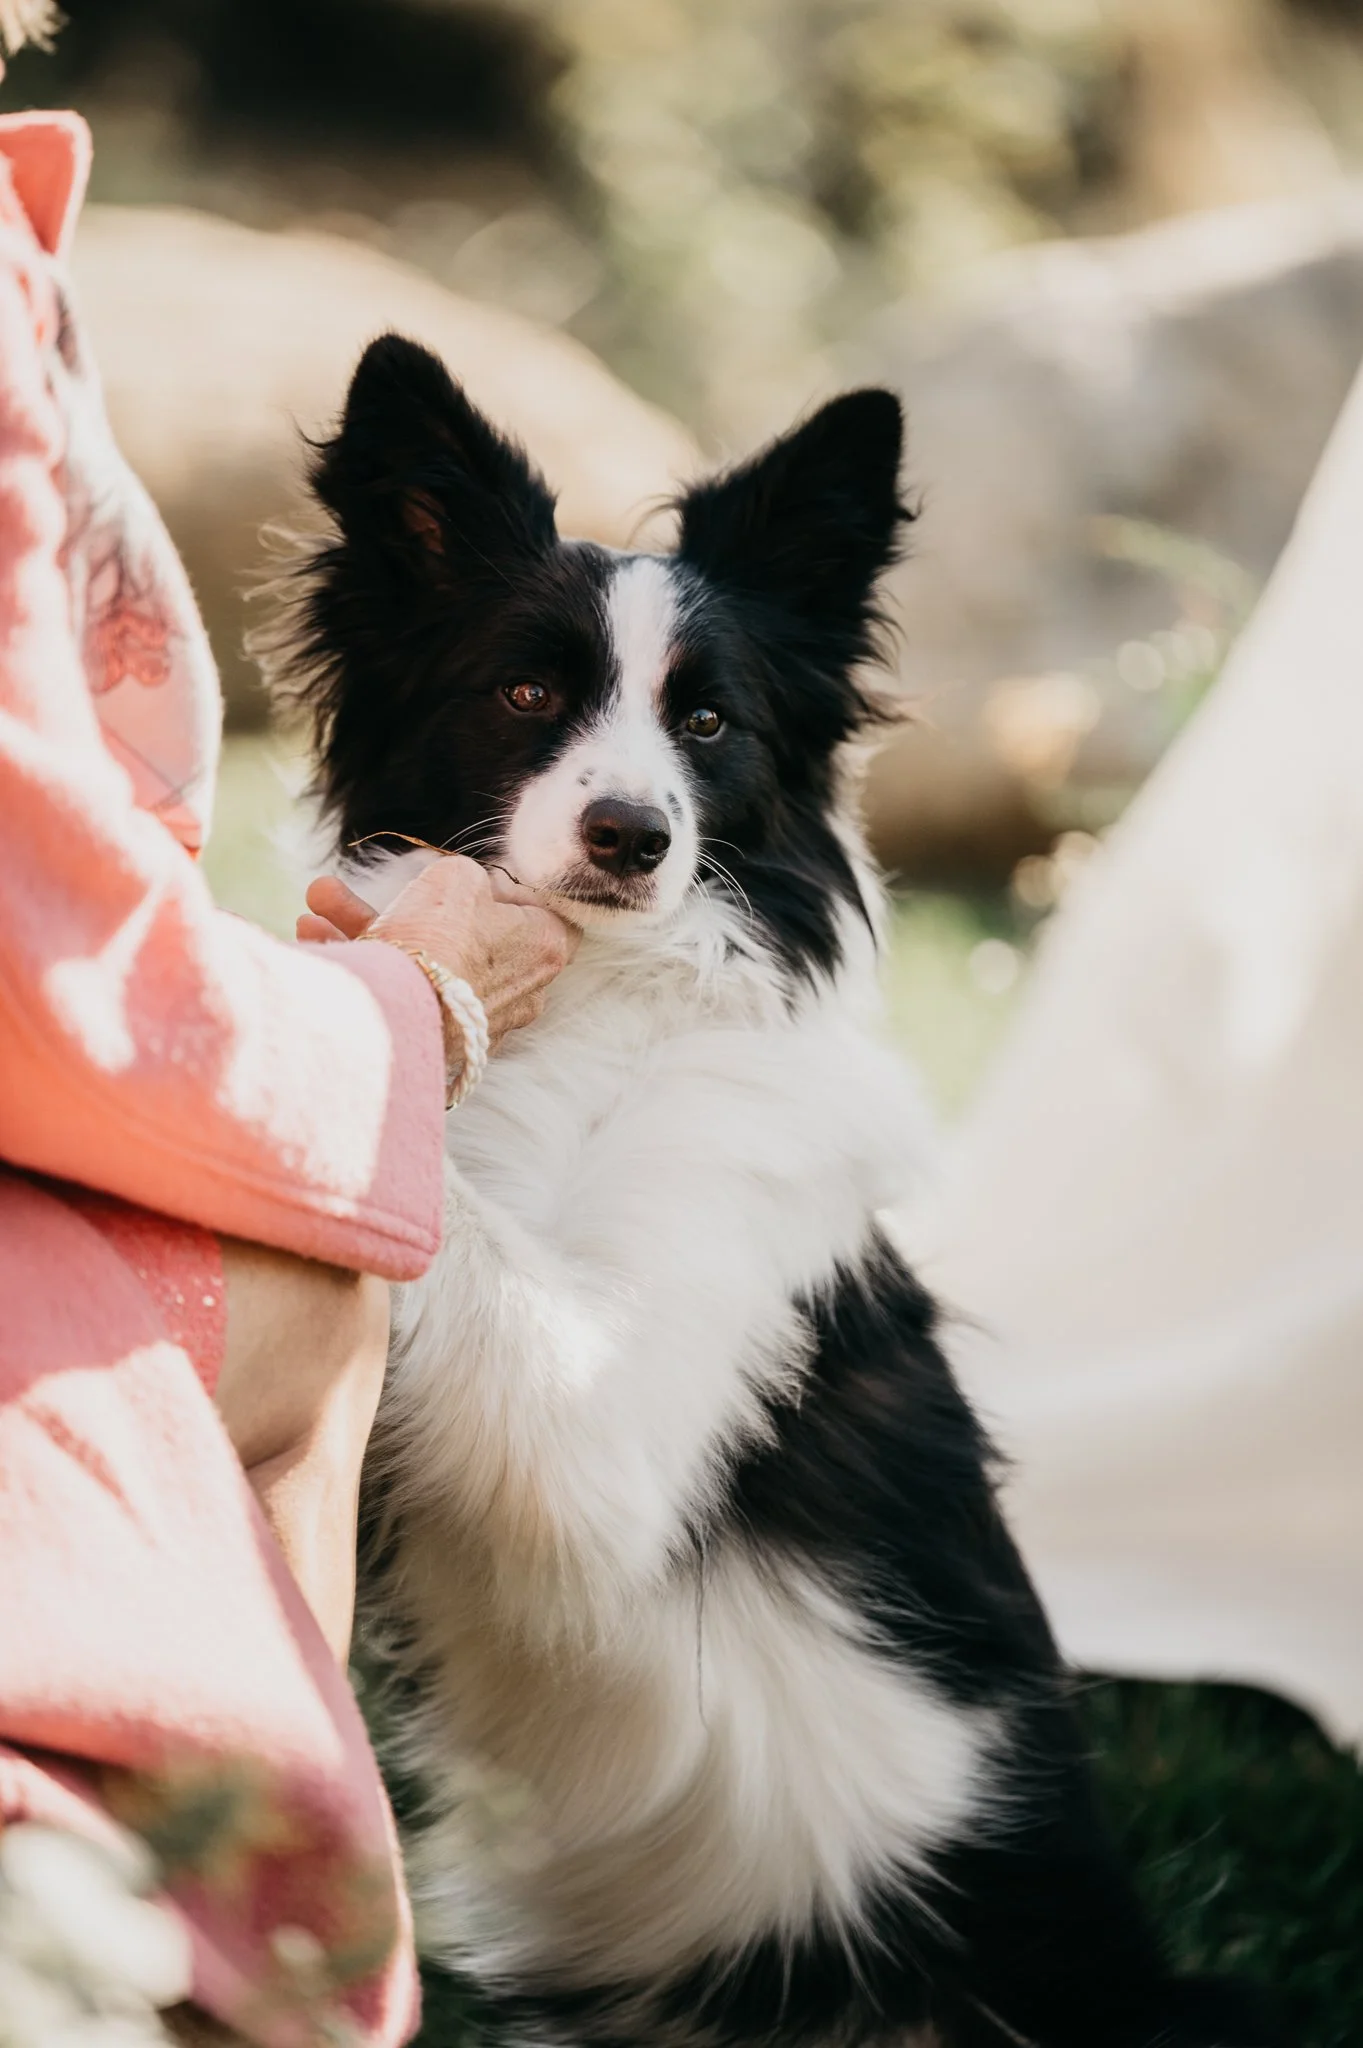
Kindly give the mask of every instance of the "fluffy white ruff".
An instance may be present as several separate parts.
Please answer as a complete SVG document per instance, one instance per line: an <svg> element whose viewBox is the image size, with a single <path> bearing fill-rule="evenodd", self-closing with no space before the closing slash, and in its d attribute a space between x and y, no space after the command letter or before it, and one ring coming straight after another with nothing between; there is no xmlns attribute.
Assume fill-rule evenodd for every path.
<svg viewBox="0 0 1363 2048"><path fill-rule="evenodd" d="M412 1871L427 1943L492 1975L550 1968L559 1982L633 1976L852 1915L858 1887L877 1872L923 1872L937 1845L962 1833L986 1797L994 1718L947 1707L927 1681L889 1658L834 1587L731 1548L711 1566L696 1556L693 1536L730 1460L764 1430L760 1394L798 1382L807 1336L793 1305L858 1258L877 1208L898 1196L923 1150L923 1117L901 1068L875 1035L871 940L849 915L841 981L795 1000L730 910L697 895L668 928L589 933L537 1026L510 1041L476 1095L448 1123L447 1241L433 1269L398 1302L395 1359L375 1441L380 1493L402 1526L387 1585L434 1691L403 1739L433 1798Z"/></svg>

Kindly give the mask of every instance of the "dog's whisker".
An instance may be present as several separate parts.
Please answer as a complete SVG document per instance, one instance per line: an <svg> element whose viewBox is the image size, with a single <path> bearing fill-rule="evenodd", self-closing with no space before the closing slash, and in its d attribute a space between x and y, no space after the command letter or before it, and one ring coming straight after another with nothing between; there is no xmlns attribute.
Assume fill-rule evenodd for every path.
<svg viewBox="0 0 1363 2048"><path fill-rule="evenodd" d="M489 852L498 845L503 821L495 816L488 816L460 829L438 844L419 836L392 828L383 828L348 839L345 843L346 852L354 852L377 841L399 841L408 846L440 855L463 853L472 857Z"/></svg>
<svg viewBox="0 0 1363 2048"><path fill-rule="evenodd" d="M708 852L708 843L707 850L703 851L699 858L699 865L714 872L737 896L748 920L755 925L758 921L749 896L737 879L727 867Z"/></svg>

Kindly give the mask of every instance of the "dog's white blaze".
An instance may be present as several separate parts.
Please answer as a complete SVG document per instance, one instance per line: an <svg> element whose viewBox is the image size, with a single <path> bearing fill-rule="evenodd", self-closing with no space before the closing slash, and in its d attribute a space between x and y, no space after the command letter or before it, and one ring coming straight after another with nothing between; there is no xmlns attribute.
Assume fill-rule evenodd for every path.
<svg viewBox="0 0 1363 2048"><path fill-rule="evenodd" d="M624 796L663 808L675 833L678 805L690 802L680 755L661 718L661 700L669 663L675 651L681 613L671 567L654 556L626 557L614 572L605 597L606 627L617 680L614 694L585 749L594 794Z"/></svg>
<svg viewBox="0 0 1363 2048"><path fill-rule="evenodd" d="M661 717L661 696L680 621L680 599L672 570L660 557L622 557L614 568L604 596L604 622L615 680L608 702L594 723L520 793L508 820L505 845L509 866L528 885L550 889L584 859L579 823L585 805L598 798L617 797L655 806L667 816L673 845L652 878L653 913L665 917L677 909L695 878L700 843L695 808L680 752Z"/></svg>
<svg viewBox="0 0 1363 2048"><path fill-rule="evenodd" d="M607 626L619 676L619 708L623 719L656 722L656 709L676 641L680 615L677 590L672 570L661 558L643 555L624 559L614 573L606 595Z"/></svg>

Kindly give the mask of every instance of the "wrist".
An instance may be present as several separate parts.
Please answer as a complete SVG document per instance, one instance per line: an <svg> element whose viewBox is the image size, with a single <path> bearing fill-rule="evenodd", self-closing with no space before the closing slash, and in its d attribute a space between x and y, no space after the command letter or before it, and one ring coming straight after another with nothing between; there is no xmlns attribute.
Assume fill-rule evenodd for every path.
<svg viewBox="0 0 1363 2048"><path fill-rule="evenodd" d="M489 1054L489 1027L483 1004L469 983L453 973L423 947L390 933L370 930L362 937L388 944L405 953L424 974L439 1004L445 1053L447 1110L459 1106L483 1077Z"/></svg>

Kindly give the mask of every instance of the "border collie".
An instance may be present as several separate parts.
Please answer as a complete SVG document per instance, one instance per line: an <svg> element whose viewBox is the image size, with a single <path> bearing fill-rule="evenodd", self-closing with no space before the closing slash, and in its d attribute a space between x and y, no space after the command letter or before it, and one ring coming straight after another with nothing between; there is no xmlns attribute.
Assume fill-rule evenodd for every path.
<svg viewBox="0 0 1363 2048"><path fill-rule="evenodd" d="M914 1100L875 1026L880 893L853 820L847 758L877 706L866 676L881 629L875 589L905 532L899 403L879 389L842 396L752 461L682 495L675 553L620 553L557 535L551 491L429 354L393 335L370 346L311 478L332 529L303 566L293 621L293 685L316 721L320 789L338 844L368 866L371 897L405 877L414 840L498 863L586 932L537 1025L514 1035L448 1128L447 1233L434 1269L397 1302L392 1363L369 1464L363 1612L403 1764L421 1786L408 1861L427 1951L474 1977L519 2038L563 2043L792 2048L1253 2048L1271 2034L1241 1993L1171 1978L1100 1823L1058 1653L996 1503L992 1451L943 1357L932 1303L877 1222L921 1147Z"/></svg>

